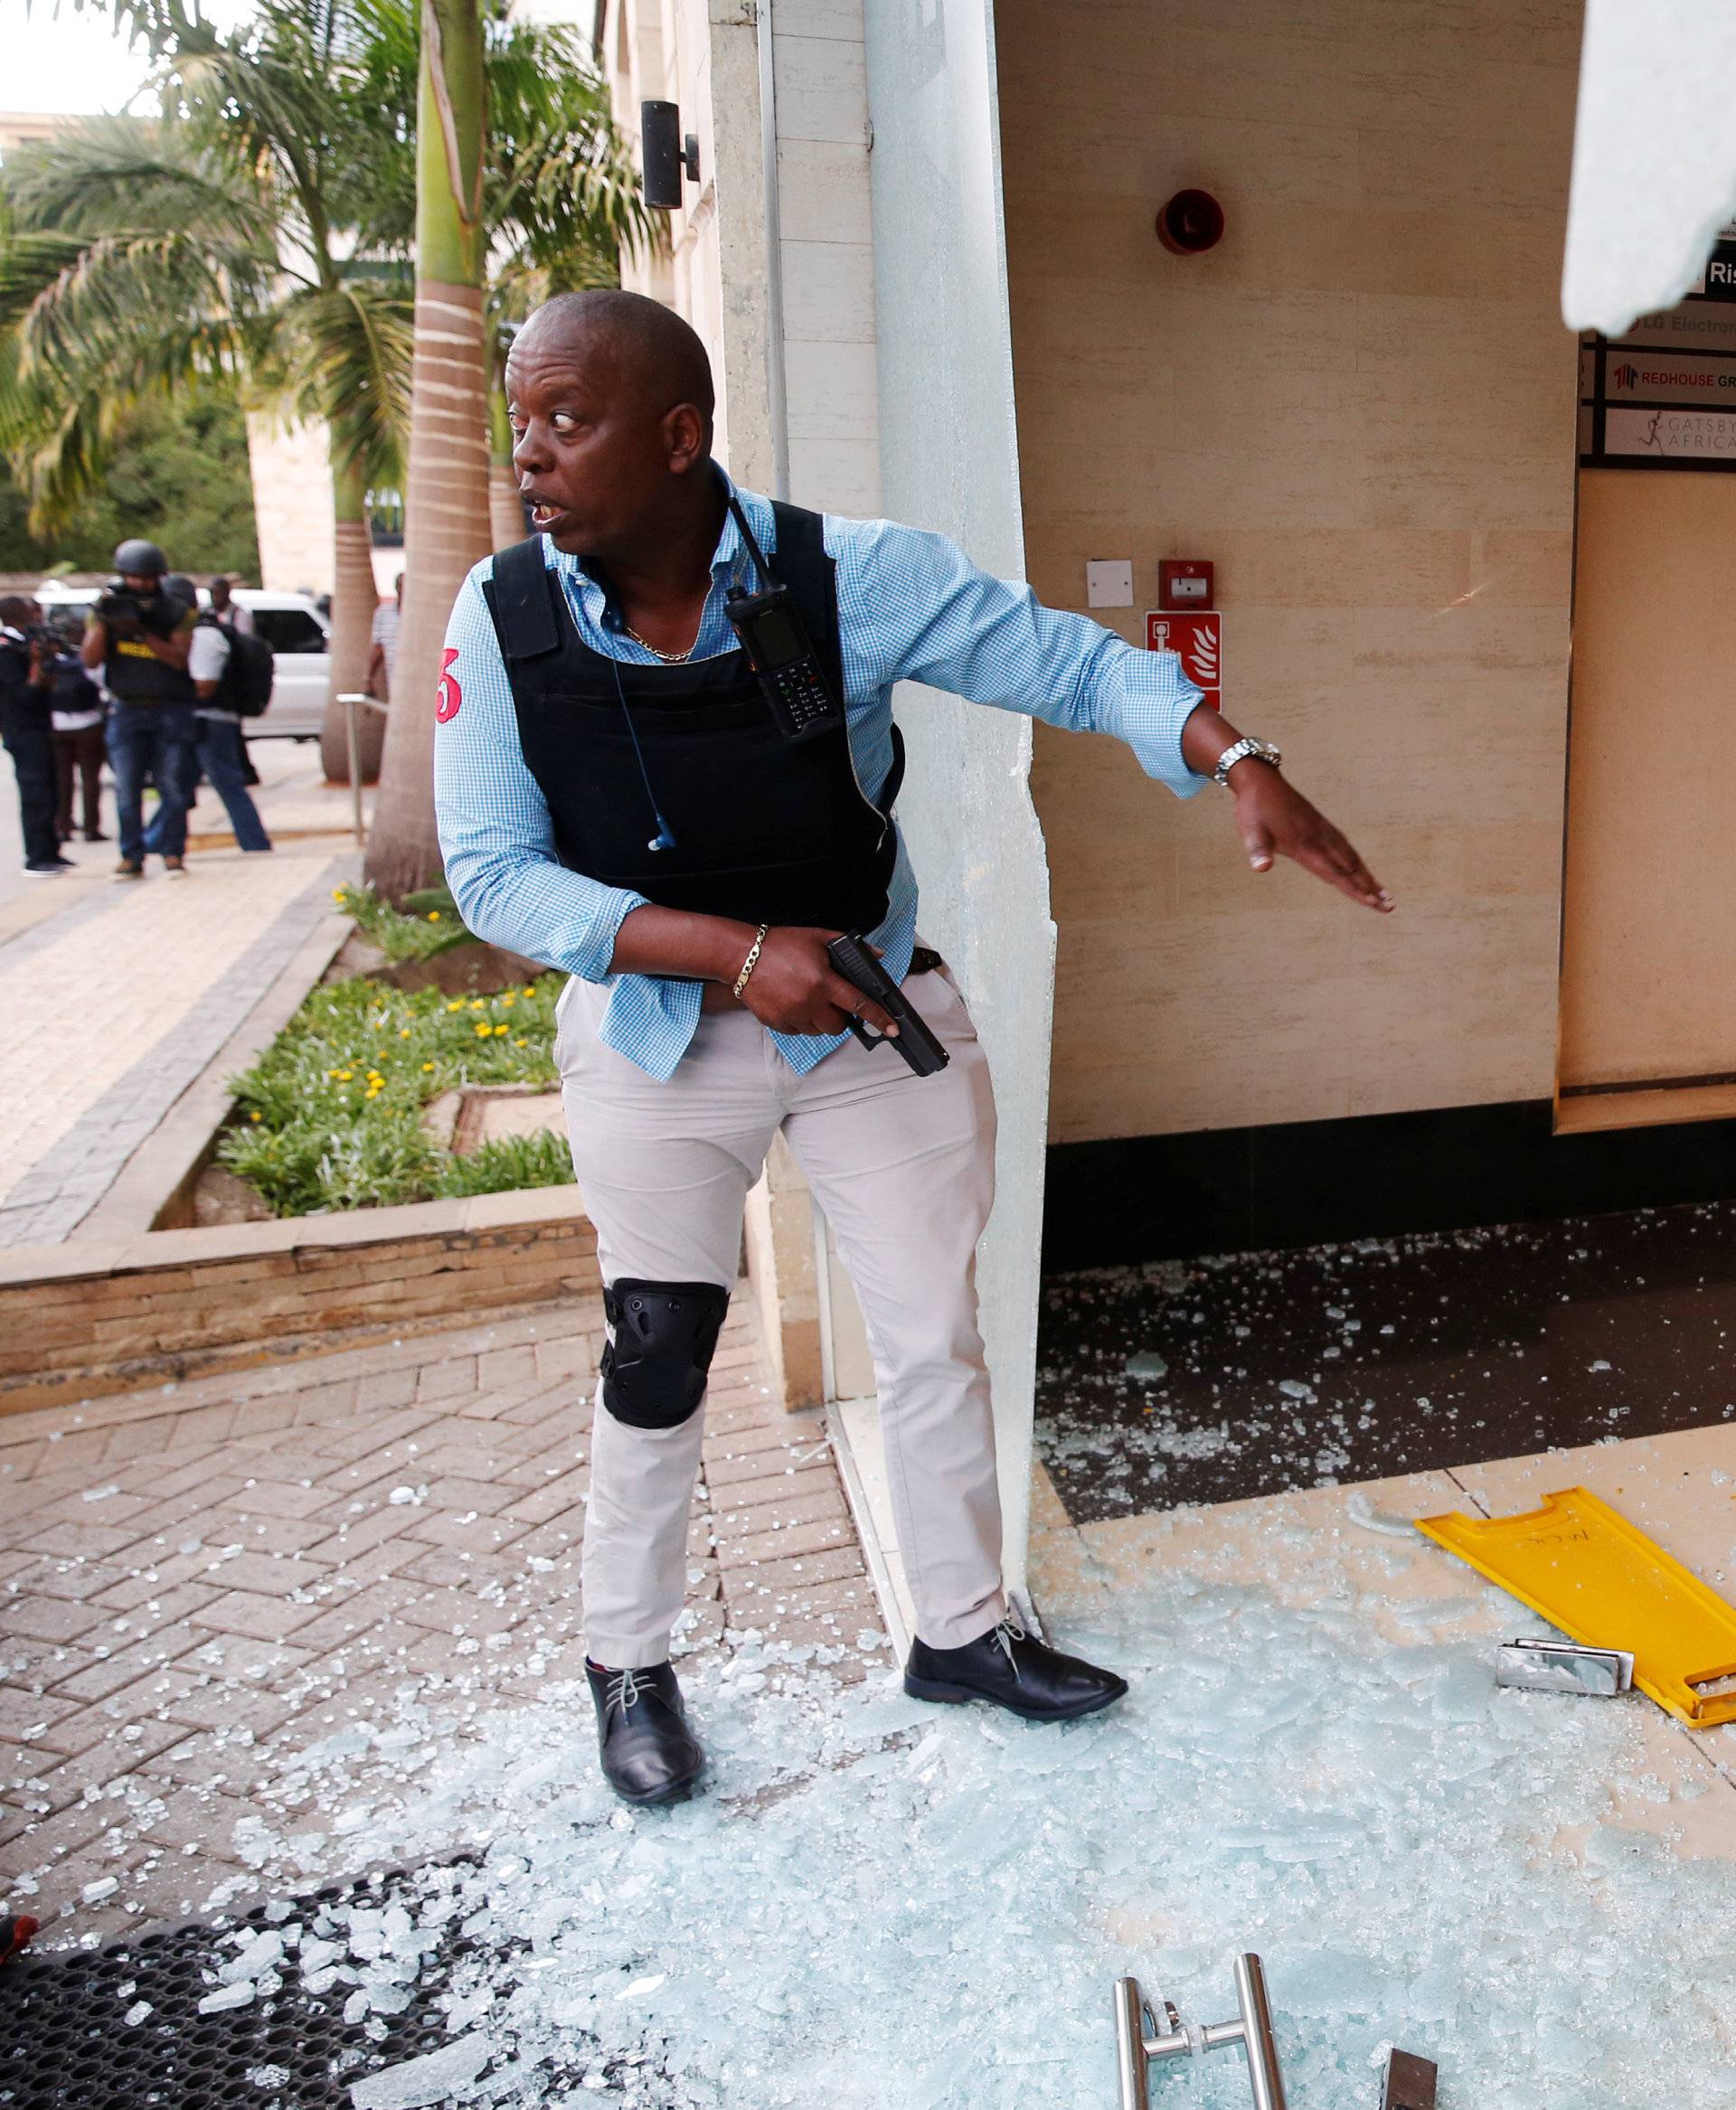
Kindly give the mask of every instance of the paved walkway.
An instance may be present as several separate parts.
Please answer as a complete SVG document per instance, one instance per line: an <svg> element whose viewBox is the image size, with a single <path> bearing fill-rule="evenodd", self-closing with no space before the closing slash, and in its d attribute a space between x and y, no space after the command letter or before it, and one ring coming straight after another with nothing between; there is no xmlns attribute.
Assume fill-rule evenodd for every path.
<svg viewBox="0 0 1736 2110"><path fill-rule="evenodd" d="M376 1801L401 1784L402 1720L418 1705L445 1738L485 1735L491 1704L539 1705L561 1746L595 1735L582 1672L579 1589L591 1386L604 1333L599 1301L401 1343L0 1421L0 1897L37 1913L56 1938L85 1937L223 1907L264 1883L306 1879L293 1856L315 1804L307 1754L344 1732L373 1734L382 1757ZM846 1679L877 1661L879 1614L817 1416L789 1416L773 1403L746 1297L737 1297L715 1361L682 1649L720 1648L749 1632L814 1650ZM347 1873L368 1866L365 1833L325 1846Z"/></svg>
<svg viewBox="0 0 1736 2110"><path fill-rule="evenodd" d="M168 881L154 861L143 884L112 884L113 843L71 845L78 871L0 901L0 1008L9 1023L8 1058L0 1068L0 1245L48 1244L73 1236L135 1151L231 1034L323 918L331 916L331 887L352 871L348 793L324 786L312 749L281 742L261 744L259 802L279 845L270 856L242 856L220 837L194 838L185 881ZM223 822L221 807L208 791L202 795L198 819L213 830Z"/></svg>

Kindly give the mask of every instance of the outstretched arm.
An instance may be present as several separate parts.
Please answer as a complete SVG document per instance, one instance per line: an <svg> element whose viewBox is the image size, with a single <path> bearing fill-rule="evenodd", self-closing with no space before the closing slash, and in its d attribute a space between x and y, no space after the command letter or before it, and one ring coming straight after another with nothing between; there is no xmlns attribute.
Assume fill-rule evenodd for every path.
<svg viewBox="0 0 1736 2110"><path fill-rule="evenodd" d="M1203 706L1202 692L1185 679L1175 654L1138 650L1087 617L1044 608L1027 586L985 574L946 538L880 521L854 527L839 553L841 571L874 613L875 662L865 670L874 683L920 681L986 704L1030 715L1065 730L1106 732L1125 740L1147 773L1184 798L1205 786L1221 755L1241 735L1218 713ZM1269 763L1250 757L1228 772L1238 821L1252 869L1262 872L1287 856L1358 901L1384 913L1393 904L1343 835Z"/></svg>

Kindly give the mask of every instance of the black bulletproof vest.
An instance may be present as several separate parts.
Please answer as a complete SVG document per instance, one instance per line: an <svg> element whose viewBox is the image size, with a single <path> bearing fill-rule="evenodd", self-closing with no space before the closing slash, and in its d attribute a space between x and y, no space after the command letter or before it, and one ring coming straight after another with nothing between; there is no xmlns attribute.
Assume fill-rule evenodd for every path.
<svg viewBox="0 0 1736 2110"><path fill-rule="evenodd" d="M764 924L872 931L885 917L897 844L890 814L904 767L901 741L893 729L893 764L877 806L858 787L843 724L795 745L785 740L742 650L669 666L610 661L580 638L558 577L546 568L540 536L499 552L485 592L507 668L524 758L548 805L561 863L614 887L634 890L658 906ZM777 503L775 571L791 593L835 696L844 695L834 564L823 547L821 516ZM674 844L653 851L660 811Z"/></svg>
<svg viewBox="0 0 1736 2110"><path fill-rule="evenodd" d="M194 684L189 674L157 658L142 641L110 638L104 664L104 681L113 696L129 702L193 702L197 697Z"/></svg>

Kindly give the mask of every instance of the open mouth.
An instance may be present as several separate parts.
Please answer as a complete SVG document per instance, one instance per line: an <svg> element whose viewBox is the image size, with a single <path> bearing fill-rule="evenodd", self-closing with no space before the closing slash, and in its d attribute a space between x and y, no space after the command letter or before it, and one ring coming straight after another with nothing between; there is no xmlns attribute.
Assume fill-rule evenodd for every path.
<svg viewBox="0 0 1736 2110"><path fill-rule="evenodd" d="M561 516L561 509L547 501L539 499L531 501L530 513L533 523L539 528L545 528Z"/></svg>

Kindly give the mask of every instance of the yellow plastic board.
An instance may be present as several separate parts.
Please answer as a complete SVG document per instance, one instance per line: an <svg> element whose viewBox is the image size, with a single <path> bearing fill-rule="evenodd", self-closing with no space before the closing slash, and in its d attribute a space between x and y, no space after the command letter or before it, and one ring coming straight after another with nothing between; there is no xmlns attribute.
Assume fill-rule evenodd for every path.
<svg viewBox="0 0 1736 2110"><path fill-rule="evenodd" d="M1633 1652L1635 1684L1677 1719L1702 1729L1736 1720L1736 1610L1589 1490L1576 1487L1548 1494L1541 1508L1514 1516L1485 1521L1454 1512L1416 1521L1419 1530L1580 1643Z"/></svg>

